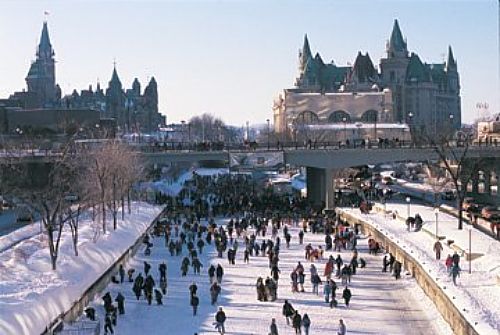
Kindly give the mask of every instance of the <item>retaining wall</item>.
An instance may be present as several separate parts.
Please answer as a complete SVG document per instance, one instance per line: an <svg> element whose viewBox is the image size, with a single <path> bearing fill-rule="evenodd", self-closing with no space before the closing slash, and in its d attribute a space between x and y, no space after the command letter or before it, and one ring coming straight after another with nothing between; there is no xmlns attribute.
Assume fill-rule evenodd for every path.
<svg viewBox="0 0 500 335"><path fill-rule="evenodd" d="M359 225L361 231L366 235L370 235L383 246L386 251L392 253L397 261L401 262L405 270L409 271L419 285L434 303L442 316L449 324L455 334L460 335L480 335L471 324L470 324L445 293L442 288L438 286L434 280L411 255L412 251L408 252L389 239L385 234L366 222L352 215L341 210L338 210L340 217L352 225Z"/></svg>
<svg viewBox="0 0 500 335"><path fill-rule="evenodd" d="M128 248L122 255L122 256L115 261L82 295L79 300L75 301L71 308L67 311L63 313L55 320L51 324L50 329L59 328L61 323L64 322L69 323L74 321L81 316L86 306L96 298L108 285L111 281L111 277L118 274L119 265L124 264L137 253L142 244L143 239L147 233L149 233L154 225L166 210L162 210L158 216L154 219L144 233L140 235L133 245ZM50 330L46 330L42 335L49 335L55 333Z"/></svg>

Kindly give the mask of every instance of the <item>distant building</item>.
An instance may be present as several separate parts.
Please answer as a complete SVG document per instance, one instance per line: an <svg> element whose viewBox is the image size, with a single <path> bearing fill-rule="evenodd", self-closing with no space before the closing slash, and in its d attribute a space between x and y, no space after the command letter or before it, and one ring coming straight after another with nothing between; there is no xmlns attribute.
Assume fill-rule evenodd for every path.
<svg viewBox="0 0 500 335"><path fill-rule="evenodd" d="M51 123L51 121L62 120L73 120L78 128L91 124L95 124L95 115L109 123L112 118L120 132L151 132L157 130L159 124L165 124L165 117L158 112L158 96L156 79L152 77L143 93L138 79L133 80L132 89L124 89L115 68L105 93L98 82L95 92L90 85L88 90L83 90L79 93L75 89L72 94L61 97L61 88L56 84L55 71L55 54L50 41L47 22L44 22L35 61L31 65L26 78L27 89L13 94L7 99L0 100L0 131L11 131L17 127L46 127L52 130L61 131L61 123ZM15 115L16 111L22 113L22 115Z"/></svg>
<svg viewBox="0 0 500 335"><path fill-rule="evenodd" d="M282 134L290 134L305 124L319 124L360 122L367 123L407 123L416 131L424 131L430 134L438 132L444 126L459 130L461 123L461 108L459 75L457 69L457 63L453 55L451 47L448 48L447 62L430 64L423 63L417 54L408 52L407 43L402 34L397 20L395 20L390 39L386 46L386 57L381 59L379 69L375 67L369 55L359 52L352 66L338 66L333 63L325 63L319 54L313 56L306 34L303 47L299 52L299 75L293 88L287 89L275 99L273 107L275 131Z"/></svg>

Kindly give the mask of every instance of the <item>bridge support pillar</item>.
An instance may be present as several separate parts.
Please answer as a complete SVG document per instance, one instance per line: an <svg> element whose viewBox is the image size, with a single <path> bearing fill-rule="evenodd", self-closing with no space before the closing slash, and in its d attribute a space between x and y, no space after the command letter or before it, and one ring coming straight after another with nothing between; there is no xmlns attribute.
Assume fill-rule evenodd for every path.
<svg viewBox="0 0 500 335"><path fill-rule="evenodd" d="M324 205L326 209L331 209L334 207L335 187L334 189L333 170L331 169L325 169L310 167L306 168L307 193L307 197L314 205L319 206Z"/></svg>
<svg viewBox="0 0 500 335"><path fill-rule="evenodd" d="M479 194L479 177L478 173L475 173L472 178L471 183L472 181L472 187L471 192L476 195Z"/></svg>

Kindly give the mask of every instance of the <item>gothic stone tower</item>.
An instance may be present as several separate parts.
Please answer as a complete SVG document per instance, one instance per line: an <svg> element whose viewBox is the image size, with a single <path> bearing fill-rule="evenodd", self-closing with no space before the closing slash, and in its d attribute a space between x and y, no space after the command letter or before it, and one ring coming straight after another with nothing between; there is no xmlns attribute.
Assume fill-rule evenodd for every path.
<svg viewBox="0 0 500 335"><path fill-rule="evenodd" d="M395 20L390 39L386 46L387 57L380 60L380 64L382 81L390 88L393 93L393 104L395 121L402 122L406 122L406 116L404 112L404 86L409 59L408 53L407 44L403 37L397 20Z"/></svg>
<svg viewBox="0 0 500 335"><path fill-rule="evenodd" d="M34 98L27 107L32 108L41 108L54 106L60 99L60 89L55 82L55 54L51 45L48 31L47 22L44 22L40 41L36 55L36 59L31 65L30 69L26 78L26 82L28 87L28 91Z"/></svg>

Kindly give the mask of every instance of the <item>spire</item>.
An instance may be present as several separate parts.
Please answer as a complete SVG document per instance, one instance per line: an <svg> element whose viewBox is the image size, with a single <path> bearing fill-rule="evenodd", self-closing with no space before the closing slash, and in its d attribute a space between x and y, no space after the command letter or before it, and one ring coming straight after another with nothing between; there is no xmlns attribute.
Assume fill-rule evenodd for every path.
<svg viewBox="0 0 500 335"><path fill-rule="evenodd" d="M114 66L111 81L110 79L109 85L110 87L115 86L119 87L121 90L122 85L118 75L117 73L116 66L116 62L114 62Z"/></svg>
<svg viewBox="0 0 500 335"><path fill-rule="evenodd" d="M387 51L390 58L398 55L402 55L407 56L407 44L403 37L399 24L397 19L395 19Z"/></svg>
<svg viewBox="0 0 500 335"><path fill-rule="evenodd" d="M304 70L308 60L312 57L312 53L311 52L309 43L308 39L307 34L305 34L304 39L304 43L302 48L299 53L300 66L300 70L302 71Z"/></svg>
<svg viewBox="0 0 500 335"><path fill-rule="evenodd" d="M454 58L451 46L449 46L448 51L448 56L446 64L446 68L447 70L451 70L455 69L456 71L456 66L457 66L455 58Z"/></svg>
<svg viewBox="0 0 500 335"><path fill-rule="evenodd" d="M38 49L38 57L43 58L50 58L53 56L53 52L52 47L50 41L48 30L47 22L45 21L43 24L43 26L40 41Z"/></svg>

